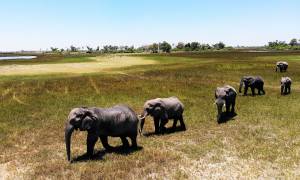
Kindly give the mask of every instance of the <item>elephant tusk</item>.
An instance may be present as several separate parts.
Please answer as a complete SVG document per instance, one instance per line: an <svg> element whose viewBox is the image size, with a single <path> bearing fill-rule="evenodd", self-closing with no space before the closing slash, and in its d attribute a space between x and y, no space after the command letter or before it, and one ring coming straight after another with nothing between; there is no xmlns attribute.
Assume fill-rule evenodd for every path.
<svg viewBox="0 0 300 180"><path fill-rule="evenodd" d="M138 115L138 118L141 119L145 119L146 117L147 116Z"/></svg>

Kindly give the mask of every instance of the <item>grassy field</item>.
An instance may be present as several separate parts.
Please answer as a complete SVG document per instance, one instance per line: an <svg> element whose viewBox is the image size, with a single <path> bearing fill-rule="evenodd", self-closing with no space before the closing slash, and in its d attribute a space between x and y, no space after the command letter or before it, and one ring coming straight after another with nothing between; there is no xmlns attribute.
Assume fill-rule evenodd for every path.
<svg viewBox="0 0 300 180"><path fill-rule="evenodd" d="M278 53L213 52L211 53L156 55L141 55L125 57L128 61L132 58L156 63L146 64L140 63L129 66L121 66L111 67L104 73L100 72L83 73L47 74L31 76L18 75L0 76L0 177L13 179L19 177L27 179L172 179L216 178L220 179L235 178L263 178L274 177L295 179L300 177L300 82L300 53L282 52ZM95 160L81 161L71 164L67 162L64 141L64 126L68 113L73 107L86 106L96 106L107 107L121 103L129 104L138 114L142 111L143 103L149 98L175 96L180 97L186 108L184 116L188 131L168 134L161 136L151 135L138 138L138 143L141 149L129 154L123 154L118 152L106 153L100 143L96 143L96 151ZM233 120L219 125L216 120L216 108L214 104L214 89L227 83L238 89L239 81L242 75L261 75L265 80L266 96L237 96L237 115ZM72 157L81 156L86 152L86 133L76 132L72 138ZM285 96L280 96L280 76L289 76L293 79L292 94ZM290 66L287 73L275 73L275 64L277 60L287 60ZM148 117L143 131L148 134L154 131L153 121ZM109 143L116 146L121 145L121 140L117 138L110 138ZM6 67L12 64L1 64Z"/></svg>

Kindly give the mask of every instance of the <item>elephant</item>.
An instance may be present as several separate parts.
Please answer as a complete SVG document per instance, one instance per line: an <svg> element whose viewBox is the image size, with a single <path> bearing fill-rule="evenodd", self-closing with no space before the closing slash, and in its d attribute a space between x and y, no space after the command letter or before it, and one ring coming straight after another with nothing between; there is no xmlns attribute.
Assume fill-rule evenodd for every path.
<svg viewBox="0 0 300 180"><path fill-rule="evenodd" d="M255 94L255 89L258 89L258 94L261 95L261 91L264 95L265 93L263 86L264 88L264 80L259 76L246 76L242 77L240 82L239 93L243 92L242 91L242 87L244 86L244 95L248 95L247 94L248 87L250 87L252 92L252 96L256 95Z"/></svg>
<svg viewBox="0 0 300 180"><path fill-rule="evenodd" d="M112 148L108 143L108 136L116 137L120 137L124 148L128 148L129 144L126 138L129 137L131 140L132 148L137 148L137 144L136 140L138 132L139 120L137 116L133 110L129 107L125 105L116 105L116 106L109 108L89 107L91 108L85 107L75 108L70 111L68 118L65 128L65 141L68 161L71 161L71 152L70 148L71 144L71 136L74 130L87 131L87 138L86 142L87 146L87 155L90 159L93 154L95 144L99 136L103 146L106 150L111 150Z"/></svg>
<svg viewBox="0 0 300 180"><path fill-rule="evenodd" d="M169 119L174 119L173 123L172 130L175 130L178 119L180 122L180 126L182 130L186 130L186 127L183 118L184 106L182 102L176 97L170 97L168 98L158 98L149 100L145 102L142 114L140 116L141 122L140 133L142 133L143 128L145 120L145 118L149 115L153 117L154 121L155 130L155 134L164 133L166 129L165 126L168 122Z"/></svg>
<svg viewBox="0 0 300 180"><path fill-rule="evenodd" d="M279 68L280 72L286 72L288 67L288 63L284 61L280 61L276 63L276 67L275 71L277 72Z"/></svg>
<svg viewBox="0 0 300 180"><path fill-rule="evenodd" d="M289 94L291 91L291 86L292 82L291 78L287 77L282 77L281 80L281 95L285 94Z"/></svg>
<svg viewBox="0 0 300 180"><path fill-rule="evenodd" d="M226 108L226 114L232 113L233 115L235 112L235 104L237 93L235 89L232 86L226 85L222 87L217 87L217 89L215 91L215 103L217 106L218 113L217 117L217 121L220 122L221 119L222 109L224 105ZM231 112L230 109L230 105L231 107Z"/></svg>

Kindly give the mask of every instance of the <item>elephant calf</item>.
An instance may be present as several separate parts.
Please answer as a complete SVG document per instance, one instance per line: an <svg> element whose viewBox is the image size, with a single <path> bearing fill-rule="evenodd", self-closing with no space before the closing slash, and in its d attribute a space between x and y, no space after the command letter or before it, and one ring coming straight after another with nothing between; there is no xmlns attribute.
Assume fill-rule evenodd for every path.
<svg viewBox="0 0 300 180"><path fill-rule="evenodd" d="M232 86L227 85L223 87L217 87L216 91L215 92L215 99L216 97L215 103L217 106L218 113L217 117L217 121L220 122L221 119L222 109L224 105L226 108L226 113L229 114L229 110L233 115L235 112L235 104L237 92L236 91ZM231 107L231 112L230 109L230 105Z"/></svg>
<svg viewBox="0 0 300 180"><path fill-rule="evenodd" d="M240 82L239 93L243 92L242 91L243 85L244 87L244 95L247 95L248 88L250 87L252 92L253 97L255 94L255 89L258 89L258 94L261 95L261 91L264 95L265 94L264 87L264 80L259 76L245 76L243 77L242 77Z"/></svg>
<svg viewBox="0 0 300 180"><path fill-rule="evenodd" d="M118 105L111 108L95 108L97 107L87 108L84 107L80 108L74 108L69 114L68 119L66 123L65 134L65 141L66 145L67 157L68 161L70 161L70 157L71 135L74 130L87 131L87 154L90 158L93 154L95 144L99 137L105 149L111 149L111 147L108 143L108 136L116 137L120 137L122 141L124 147L130 147L126 137L130 138L132 143L132 147L137 147L137 143L136 141L138 129L138 124L139 120L137 116L133 110L127 106L123 105Z"/></svg>
<svg viewBox="0 0 300 180"><path fill-rule="evenodd" d="M288 67L288 63L283 61L280 61L276 63L276 67L275 71L277 72L279 68L280 72L286 72Z"/></svg>
<svg viewBox="0 0 300 180"><path fill-rule="evenodd" d="M287 77L282 77L281 80L281 92L282 96L284 94L289 94L291 91L291 86L292 82L291 78Z"/></svg>
<svg viewBox="0 0 300 180"><path fill-rule="evenodd" d="M146 101L144 105L144 109L142 114L141 117L141 129L140 127L141 133L144 125L145 118L149 115L153 117L154 121L155 128L155 132L156 134L160 133L164 133L165 129L166 130L165 126L167 123L169 119L174 119L173 125L172 129L175 130L178 119L180 121L181 129L186 131L186 127L183 118L184 105L182 103L177 97L170 97L168 98L158 98Z"/></svg>

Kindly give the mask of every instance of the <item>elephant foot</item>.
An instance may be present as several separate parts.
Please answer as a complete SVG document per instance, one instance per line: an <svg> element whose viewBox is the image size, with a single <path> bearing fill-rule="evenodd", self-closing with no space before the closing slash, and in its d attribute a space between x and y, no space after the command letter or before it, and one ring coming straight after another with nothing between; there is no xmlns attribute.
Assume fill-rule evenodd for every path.
<svg viewBox="0 0 300 180"><path fill-rule="evenodd" d="M181 125L181 130L186 131L186 126L184 124L182 127Z"/></svg>
<svg viewBox="0 0 300 180"><path fill-rule="evenodd" d="M122 148L123 149L129 149L131 147L128 145L124 145L123 143Z"/></svg>
<svg viewBox="0 0 300 180"><path fill-rule="evenodd" d="M138 148L137 144L134 144L130 147L135 150L135 149L139 149Z"/></svg>
<svg viewBox="0 0 300 180"><path fill-rule="evenodd" d="M86 153L84 157L87 159L89 159L89 160L93 158L93 153Z"/></svg>
<svg viewBox="0 0 300 180"><path fill-rule="evenodd" d="M105 150L109 152L113 151L113 147L109 145L105 145L107 146L104 146Z"/></svg>
<svg viewBox="0 0 300 180"><path fill-rule="evenodd" d="M163 134L166 132L166 128L165 127L161 127L160 129L160 133Z"/></svg>
<svg viewBox="0 0 300 180"><path fill-rule="evenodd" d="M129 149L129 144L127 139L125 138L127 137L121 137L122 143L123 143L122 147L127 149L128 147Z"/></svg>
<svg viewBox="0 0 300 180"><path fill-rule="evenodd" d="M176 130L176 126L172 126L171 131L171 132L175 132Z"/></svg>

